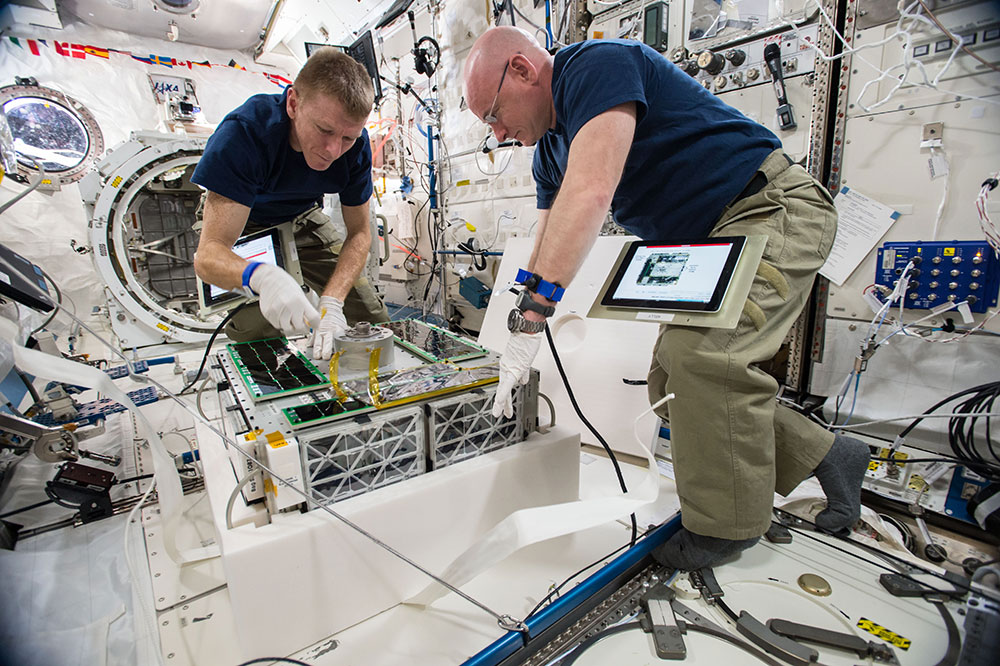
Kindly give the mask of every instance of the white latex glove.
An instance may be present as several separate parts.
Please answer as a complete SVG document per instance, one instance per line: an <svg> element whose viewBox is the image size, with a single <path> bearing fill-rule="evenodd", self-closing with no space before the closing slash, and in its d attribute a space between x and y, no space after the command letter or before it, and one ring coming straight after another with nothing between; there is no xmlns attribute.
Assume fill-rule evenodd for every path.
<svg viewBox="0 0 1000 666"><path fill-rule="evenodd" d="M507 418L513 417L513 390L517 384L526 384L529 378L532 362L537 354L543 337L541 333L531 334L518 332L511 334L500 362L500 376L492 411L492 415L498 419L502 413Z"/></svg>
<svg viewBox="0 0 1000 666"><path fill-rule="evenodd" d="M255 269L249 281L250 288L259 295L261 313L270 324L287 335L303 332L319 320L319 314L295 279L285 271L273 264L262 264Z"/></svg>
<svg viewBox="0 0 1000 666"><path fill-rule="evenodd" d="M335 335L343 333L348 327L346 319L343 313L343 301L331 296L322 296L319 301L320 323L314 330L313 341L313 357L317 360L329 360L332 354Z"/></svg>

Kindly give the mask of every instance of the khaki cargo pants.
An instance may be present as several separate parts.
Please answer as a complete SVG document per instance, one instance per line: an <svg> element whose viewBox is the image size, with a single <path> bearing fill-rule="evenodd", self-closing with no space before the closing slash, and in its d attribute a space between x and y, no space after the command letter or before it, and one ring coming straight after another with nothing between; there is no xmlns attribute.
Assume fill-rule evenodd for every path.
<svg viewBox="0 0 1000 666"><path fill-rule="evenodd" d="M321 294L336 266L343 242L338 241L333 221L316 206L293 220L294 236L304 281L317 294ZM389 321L388 310L365 275L361 275L354 284L345 301L344 314L350 326L362 320L374 323ZM232 341L240 342L282 336L281 332L270 324L261 314L259 304L255 302L246 306L226 325L224 332ZM249 234L264 228L256 225L250 220L243 234Z"/></svg>
<svg viewBox="0 0 1000 666"><path fill-rule="evenodd" d="M769 239L741 317L734 330L662 325L647 380L651 404L673 391L677 397L657 412L670 422L672 450L683 525L695 534L730 539L747 539L762 535L770 527L773 493L787 494L812 473L832 445L834 435L813 421L776 402L777 381L754 365L772 359L808 300L815 277L831 249L836 230L837 215L829 193L798 165L789 166L781 151L775 151L760 167L768 183L758 192L736 202L726 209L710 236L767 235Z"/></svg>

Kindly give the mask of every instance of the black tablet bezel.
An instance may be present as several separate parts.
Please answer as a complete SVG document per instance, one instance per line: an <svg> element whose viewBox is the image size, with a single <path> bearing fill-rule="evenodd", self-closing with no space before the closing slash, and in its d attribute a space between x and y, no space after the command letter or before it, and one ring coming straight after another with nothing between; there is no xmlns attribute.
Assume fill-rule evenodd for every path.
<svg viewBox="0 0 1000 666"><path fill-rule="evenodd" d="M686 239L665 241L635 241L630 244L604 294L601 301L602 306L613 308L650 310L716 312L720 309L726 293L735 273L735 269L746 243L746 236L725 236L690 240ZM706 246L730 243L730 249L721 273L717 281L711 298L708 302L686 301L663 301L640 299L617 299L613 297L639 248L661 246L675 248Z"/></svg>
<svg viewBox="0 0 1000 666"><path fill-rule="evenodd" d="M234 245L234 249L240 245L266 236L270 236L278 267L285 269L285 261L281 239L280 228L276 226L239 238ZM211 291L212 285L203 281L201 285L204 307L213 307L243 296L240 292L226 291L212 298Z"/></svg>

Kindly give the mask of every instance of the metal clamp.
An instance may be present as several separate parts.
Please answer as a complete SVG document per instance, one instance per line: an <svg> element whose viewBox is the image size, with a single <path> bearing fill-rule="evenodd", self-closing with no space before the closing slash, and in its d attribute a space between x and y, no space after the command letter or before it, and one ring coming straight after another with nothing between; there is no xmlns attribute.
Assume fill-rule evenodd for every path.
<svg viewBox="0 0 1000 666"><path fill-rule="evenodd" d="M51 463L78 460L79 456L76 437L72 432L61 427L48 427L14 415L0 412L0 429L8 433L32 442L32 451L40 460Z"/></svg>
<svg viewBox="0 0 1000 666"><path fill-rule="evenodd" d="M650 625L656 653L660 659L677 660L682 660L686 658L686 647L671 604L677 594L665 584L661 583L653 587L645 596L640 599L640 603L646 612Z"/></svg>

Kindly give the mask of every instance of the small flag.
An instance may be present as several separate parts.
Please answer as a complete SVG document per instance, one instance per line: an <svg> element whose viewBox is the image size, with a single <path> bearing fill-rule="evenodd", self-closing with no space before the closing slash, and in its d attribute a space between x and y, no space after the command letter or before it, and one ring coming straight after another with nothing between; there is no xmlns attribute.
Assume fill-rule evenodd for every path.
<svg viewBox="0 0 1000 666"><path fill-rule="evenodd" d="M109 50L105 48L98 47L87 45L83 47L86 54L91 55L97 57L108 59L109 57Z"/></svg>

